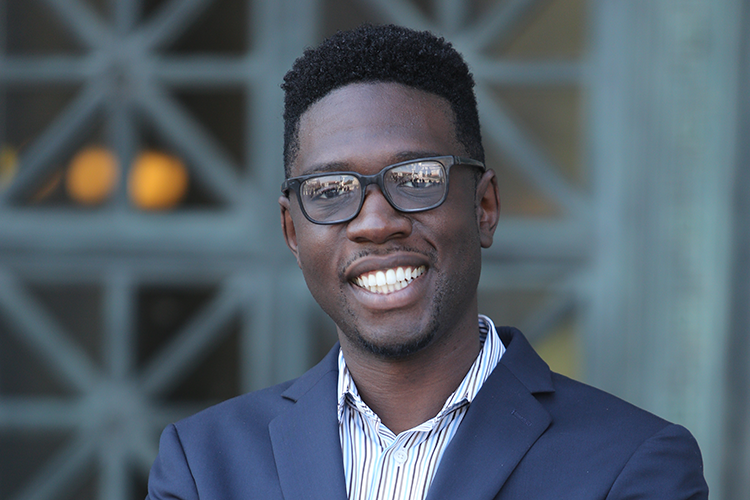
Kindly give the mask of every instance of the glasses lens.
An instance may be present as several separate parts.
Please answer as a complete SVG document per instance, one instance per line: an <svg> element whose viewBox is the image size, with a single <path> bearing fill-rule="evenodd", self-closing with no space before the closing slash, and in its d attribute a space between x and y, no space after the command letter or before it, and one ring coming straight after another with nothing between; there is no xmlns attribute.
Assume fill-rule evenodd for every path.
<svg viewBox="0 0 750 500"><path fill-rule="evenodd" d="M396 207L401 210L415 210L428 208L440 203L446 192L446 174L443 165L437 161L421 161L395 167L387 171L384 177L384 186Z"/></svg>
<svg viewBox="0 0 750 500"><path fill-rule="evenodd" d="M360 183L356 177L349 175L326 175L305 180L300 187L300 197L305 210L309 217L320 222L328 222L342 220L353 216L359 207L361 192Z"/></svg>

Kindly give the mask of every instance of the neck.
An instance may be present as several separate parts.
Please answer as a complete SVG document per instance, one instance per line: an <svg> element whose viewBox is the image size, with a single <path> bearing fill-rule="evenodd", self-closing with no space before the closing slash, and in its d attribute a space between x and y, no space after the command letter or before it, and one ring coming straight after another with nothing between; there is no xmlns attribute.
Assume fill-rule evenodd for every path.
<svg viewBox="0 0 750 500"><path fill-rule="evenodd" d="M380 418L383 424L396 434L414 427L434 417L440 410L449 396L456 390L478 355L480 347L476 313L472 321L456 329L450 334L442 335L441 339L408 357L400 359L386 359L364 352L346 341L346 336L340 335L342 348L348 368L363 400Z"/></svg>

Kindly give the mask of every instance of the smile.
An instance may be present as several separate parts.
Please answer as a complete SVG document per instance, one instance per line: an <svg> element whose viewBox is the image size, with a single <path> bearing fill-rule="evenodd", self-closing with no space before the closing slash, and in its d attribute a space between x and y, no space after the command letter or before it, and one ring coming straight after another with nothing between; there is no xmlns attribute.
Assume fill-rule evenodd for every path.
<svg viewBox="0 0 750 500"><path fill-rule="evenodd" d="M383 270L368 272L361 275L354 279L354 283L363 288L373 293L385 294L397 291L406 287L415 279L423 274L426 270L425 266L423 265L415 268L409 267L399 267Z"/></svg>

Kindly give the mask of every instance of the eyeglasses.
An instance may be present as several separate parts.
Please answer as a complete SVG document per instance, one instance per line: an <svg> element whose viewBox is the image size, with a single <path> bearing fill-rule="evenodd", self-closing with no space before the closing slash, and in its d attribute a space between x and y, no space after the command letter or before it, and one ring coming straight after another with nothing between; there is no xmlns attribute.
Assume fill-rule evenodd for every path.
<svg viewBox="0 0 750 500"><path fill-rule="evenodd" d="M287 179L281 186L282 191L286 197L291 189L295 192L303 213L307 219L316 224L334 224L349 221L358 215L363 205L367 186L371 184L377 184L384 196L395 209L407 213L424 211L436 208L445 201L448 191L449 170L454 165L464 165L476 167L485 170L484 164L476 160L452 156L442 156L405 161L384 167L378 174L364 175L354 172L334 172L306 175Z"/></svg>

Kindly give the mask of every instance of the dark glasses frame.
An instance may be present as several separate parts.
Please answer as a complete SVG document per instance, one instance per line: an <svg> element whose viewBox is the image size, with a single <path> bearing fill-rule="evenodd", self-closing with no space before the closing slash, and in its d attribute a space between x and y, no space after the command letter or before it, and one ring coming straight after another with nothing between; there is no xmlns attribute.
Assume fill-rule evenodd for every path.
<svg viewBox="0 0 750 500"><path fill-rule="evenodd" d="M449 187L450 169L453 165L466 165L480 168L482 172L486 171L486 166L480 161L468 158L449 155L414 159L386 166L378 173L370 175L365 175L355 172L348 171L324 172L289 178L282 183L281 188L282 193L288 198L289 191L295 191L302 214L312 223L323 225L331 225L350 221L358 216L364 203L367 187L371 184L376 184L391 206L400 212L411 213L425 211L436 208L444 202L447 196ZM391 169L406 165L428 161L435 161L441 164L445 170L445 190L440 200L433 204L426 207L407 209L401 208L394 203L384 186L384 175ZM333 175L348 175L356 178L360 184L360 200L356 211L350 217L329 221L320 221L312 218L306 211L300 195L300 188L303 182L309 179L320 177L332 176Z"/></svg>

